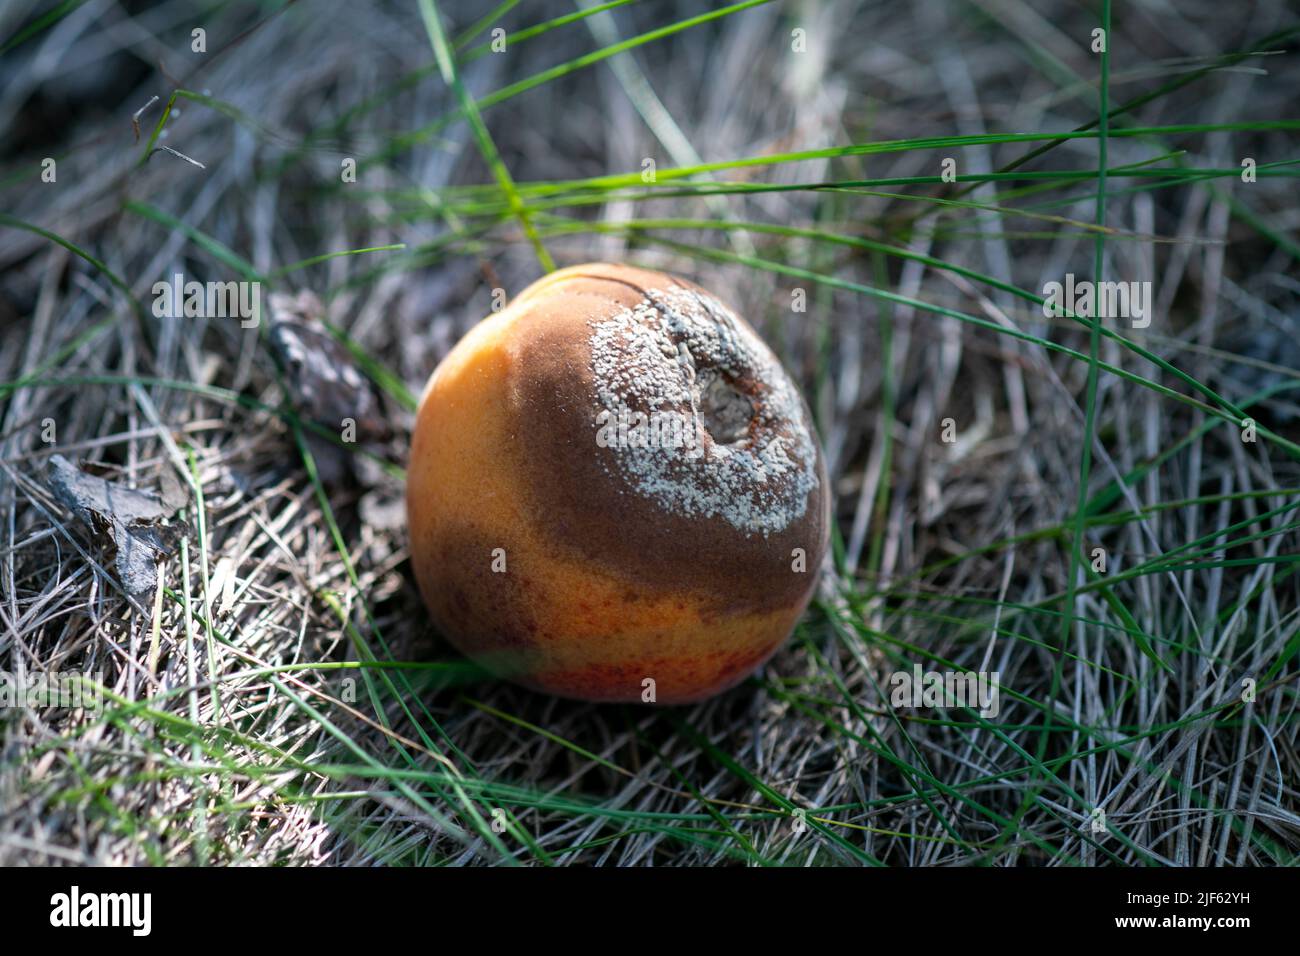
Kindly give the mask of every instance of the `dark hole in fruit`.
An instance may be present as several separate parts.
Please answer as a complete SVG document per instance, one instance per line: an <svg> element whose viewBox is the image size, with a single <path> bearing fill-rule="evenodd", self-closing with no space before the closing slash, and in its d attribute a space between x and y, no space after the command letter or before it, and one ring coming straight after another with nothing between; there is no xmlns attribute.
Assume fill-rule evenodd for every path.
<svg viewBox="0 0 1300 956"><path fill-rule="evenodd" d="M713 369L701 369L697 373L694 385L696 405L701 422L716 444L732 444L747 437L754 410L751 400L745 395L723 374Z"/></svg>

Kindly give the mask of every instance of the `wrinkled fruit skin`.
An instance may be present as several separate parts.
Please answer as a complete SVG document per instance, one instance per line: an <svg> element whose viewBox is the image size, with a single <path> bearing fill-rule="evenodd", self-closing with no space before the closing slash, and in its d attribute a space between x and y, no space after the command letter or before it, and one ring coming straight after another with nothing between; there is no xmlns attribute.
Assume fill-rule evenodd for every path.
<svg viewBox="0 0 1300 956"><path fill-rule="evenodd" d="M534 283L506 308L473 327L436 369L421 397L408 471L407 506L414 573L434 623L459 650L500 676L555 695L594 701L643 701L651 678L656 703L678 704L702 700L738 683L770 657L789 635L814 591L829 532L829 491L823 458L806 405L776 359L747 324L701 288L666 274L621 266L592 264L561 270ZM631 430L616 433L615 401L628 411L623 422L635 424L635 411L674 414L696 441L688 450L665 429L657 447L644 448Z"/></svg>

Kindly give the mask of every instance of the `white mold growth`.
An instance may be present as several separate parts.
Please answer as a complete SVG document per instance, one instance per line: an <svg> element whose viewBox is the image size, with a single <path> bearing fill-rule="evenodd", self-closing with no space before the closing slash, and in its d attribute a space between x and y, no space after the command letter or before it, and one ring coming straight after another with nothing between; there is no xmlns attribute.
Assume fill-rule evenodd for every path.
<svg viewBox="0 0 1300 956"><path fill-rule="evenodd" d="M744 533L777 534L806 513L810 493L817 487L816 449L798 392L773 353L722 303L691 288L643 289L644 299L634 307L591 322L591 358L597 410L626 408L648 415L678 414L704 438L696 447L662 447L631 442L612 446L620 475L635 491L670 512L685 516L720 517Z"/></svg>

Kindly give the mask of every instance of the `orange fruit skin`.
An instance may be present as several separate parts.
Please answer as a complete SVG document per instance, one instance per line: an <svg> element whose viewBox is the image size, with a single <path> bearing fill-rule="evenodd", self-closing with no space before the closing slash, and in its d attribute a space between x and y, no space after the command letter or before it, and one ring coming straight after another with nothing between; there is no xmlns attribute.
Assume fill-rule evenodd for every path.
<svg viewBox="0 0 1300 956"><path fill-rule="evenodd" d="M599 453L590 408L580 408L591 387L591 323L635 301L645 288L689 286L661 273L593 263L550 274L468 332L433 372L419 403L407 477L407 506L413 571L434 624L460 651L498 675L539 691L582 700L680 704L702 700L737 684L769 658L791 633L814 591L829 529L829 495L820 447L813 436L815 481L797 525L773 534L742 534L712 518L666 513L661 503L642 496L619 475L590 465ZM804 571L791 570L793 548L805 551Z"/></svg>

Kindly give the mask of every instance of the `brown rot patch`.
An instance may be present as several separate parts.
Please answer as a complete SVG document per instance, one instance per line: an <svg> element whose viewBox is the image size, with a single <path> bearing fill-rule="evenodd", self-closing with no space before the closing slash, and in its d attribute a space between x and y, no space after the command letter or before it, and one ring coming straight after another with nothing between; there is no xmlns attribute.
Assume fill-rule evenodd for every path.
<svg viewBox="0 0 1300 956"><path fill-rule="evenodd" d="M748 325L702 290L659 274L592 266L525 299L511 338L511 415L521 423L519 465L539 527L556 551L635 583L643 600L690 596L727 613L772 611L794 606L806 596L828 534L828 482L809 412L779 364ZM672 399L665 406L702 425L705 461L680 456L660 462L661 449L645 449L630 456L598 441L601 391L642 411L660 390ZM790 574L791 551L797 547L809 550L812 574ZM615 322L595 345L594 325ZM608 350L604 366L594 359L599 344ZM638 356L630 368L618 364L630 356Z"/></svg>
<svg viewBox="0 0 1300 956"><path fill-rule="evenodd" d="M495 548L503 547L498 538L466 521L442 523L429 530L435 542L431 552L440 556L439 566L417 568L417 576L435 624L461 650L473 656L527 653L538 645L539 624L530 608L524 576L512 571L494 571L489 557Z"/></svg>

